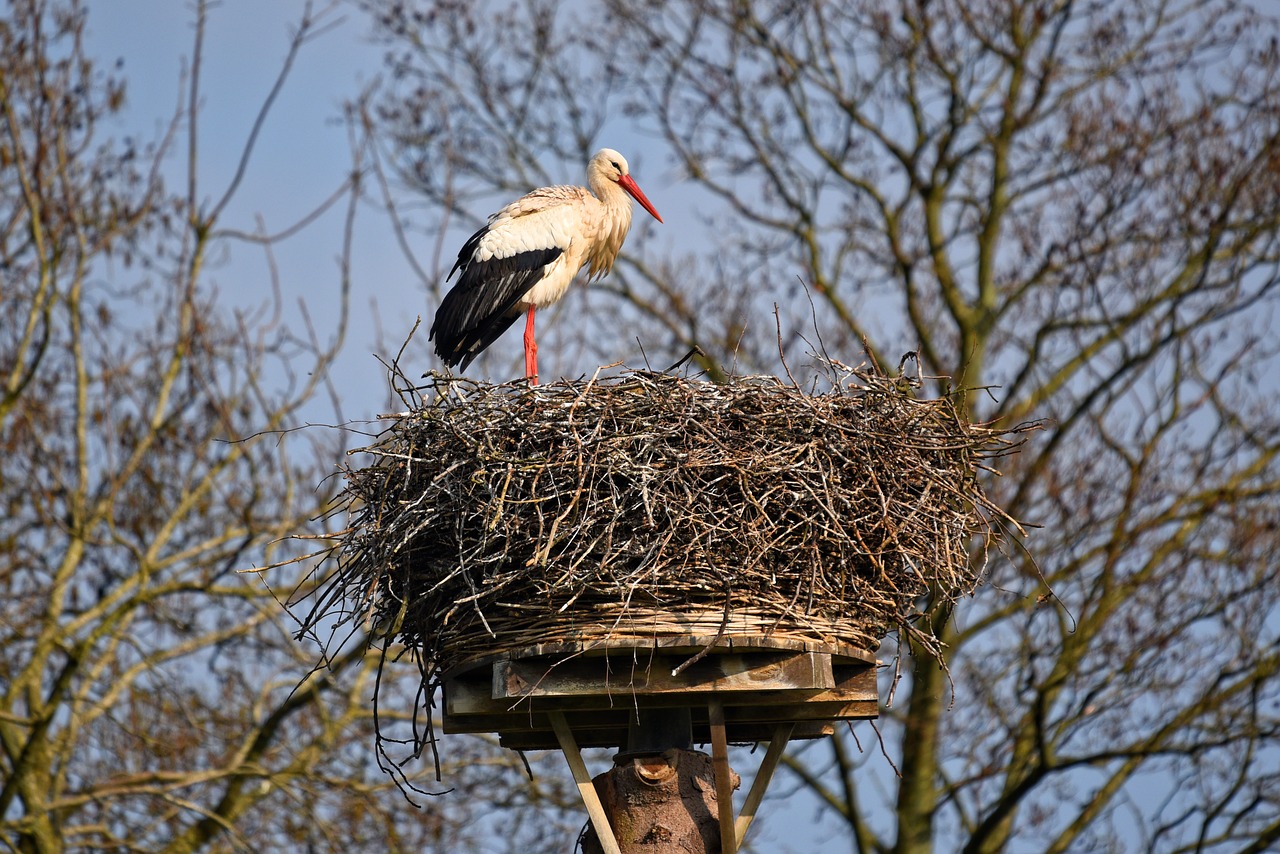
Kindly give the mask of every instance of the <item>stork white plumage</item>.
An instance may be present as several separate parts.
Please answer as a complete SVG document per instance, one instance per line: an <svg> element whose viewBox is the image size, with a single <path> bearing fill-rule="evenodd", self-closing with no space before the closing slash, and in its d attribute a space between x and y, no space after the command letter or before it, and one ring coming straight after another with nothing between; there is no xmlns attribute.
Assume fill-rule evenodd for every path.
<svg viewBox="0 0 1280 854"><path fill-rule="evenodd" d="M629 230L632 218L631 197L661 223L662 218L631 177L626 159L616 151L605 147L588 161L587 174L589 189L576 186L554 186L537 189L500 210L464 244L446 281L457 272L461 274L438 308L428 339L434 339L436 352L449 368L461 363L462 370L524 313L528 315L524 337L526 377L535 385L537 381L537 346L534 337L534 311L560 300L579 270L589 264L588 282L609 273Z"/></svg>

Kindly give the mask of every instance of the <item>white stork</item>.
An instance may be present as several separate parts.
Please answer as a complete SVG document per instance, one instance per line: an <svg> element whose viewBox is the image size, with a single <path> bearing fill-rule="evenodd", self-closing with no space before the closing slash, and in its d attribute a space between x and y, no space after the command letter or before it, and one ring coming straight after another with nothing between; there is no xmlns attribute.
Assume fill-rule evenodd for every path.
<svg viewBox="0 0 1280 854"><path fill-rule="evenodd" d="M629 229L633 215L628 194L661 223L662 218L630 176L626 159L616 151L605 147L588 161L587 176L590 191L580 186L554 186L537 189L501 209L464 244L446 281L459 271L461 275L441 303L430 332L437 353L449 368L461 363L462 370L515 322L522 313L528 313L524 337L526 378L537 384L537 348L534 336L534 311L559 301L580 269L590 263L588 282L609 273Z"/></svg>

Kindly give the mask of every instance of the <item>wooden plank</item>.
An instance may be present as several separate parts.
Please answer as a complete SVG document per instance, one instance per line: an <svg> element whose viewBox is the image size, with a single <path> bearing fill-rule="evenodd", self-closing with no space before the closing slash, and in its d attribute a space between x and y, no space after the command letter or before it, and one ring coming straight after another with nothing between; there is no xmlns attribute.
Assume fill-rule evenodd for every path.
<svg viewBox="0 0 1280 854"><path fill-rule="evenodd" d="M750 662L728 663L729 678L740 680L734 689L724 691L702 687L644 693L617 685L618 656L585 658L581 679L599 679L595 686L584 680L571 688L582 693L492 698L495 666L447 679L443 687L443 730L447 733L498 733L502 744L515 749L554 749L558 743L548 714L561 712L571 724L579 745L617 747L625 744L627 727L637 709L685 707L693 710L695 743L705 744L711 741L707 707L710 698L719 698L726 717L726 737L733 742L770 741L778 723L797 723L792 739L820 737L833 731L831 721L876 718L879 701L875 668L859 661L832 659L830 665L832 687L819 689L755 688L756 684L775 685L777 672L768 669L779 661L778 652L749 655L764 671L757 670ZM562 669L566 662L545 659L521 662L539 676ZM648 673L661 673L666 662L653 661ZM753 678L757 677L751 690L743 689L741 680ZM793 658L795 654L781 654L782 659Z"/></svg>
<svg viewBox="0 0 1280 854"><path fill-rule="evenodd" d="M655 636L651 634L629 635L619 633L612 637L581 641L568 640L544 643L478 657L464 661L443 674L447 679L478 668L484 668L497 661L549 656L564 658L568 656L587 657L625 652L634 653L639 661L652 652L662 651L675 655L691 656L711 646L711 655L729 652L769 650L809 652L834 656L845 661L876 665L874 653L846 643L807 641L769 636L728 634L720 637L713 635L695 635Z"/></svg>
<svg viewBox="0 0 1280 854"><path fill-rule="evenodd" d="M469 714L484 714L507 713L513 711L512 704L492 701L489 681L480 682L467 678L454 678L444 682L442 687L443 701L443 711L446 716L453 716Z"/></svg>
<svg viewBox="0 0 1280 854"><path fill-rule="evenodd" d="M644 707L705 706L707 692L700 691L641 694L614 688L570 696L539 696L492 699L490 681L469 675L445 681L443 693L445 716L482 715L528 715L530 711L635 709ZM834 687L822 690L784 689L726 692L722 698L727 706L754 705L849 703L857 701L878 702L875 670L858 665L833 667ZM858 717L872 716L859 713Z"/></svg>
<svg viewBox="0 0 1280 854"><path fill-rule="evenodd" d="M630 708L576 710L564 708L530 711L523 705L517 712L476 715L443 715L442 727L445 734L480 733L551 729L548 713L554 711L566 714L574 724L574 729L627 728L636 713ZM878 702L857 700L848 702L775 704L771 705L749 704L725 706L726 717L731 727L746 725L769 725L785 722L855 720L876 718L878 714ZM699 707L694 707L694 725L705 727L707 722ZM734 737L734 741L745 740Z"/></svg>
<svg viewBox="0 0 1280 854"><path fill-rule="evenodd" d="M541 660L526 659L495 662L493 666L492 698L597 696L604 690L620 694L654 694L705 691L726 692L739 691L832 689L836 685L830 657L814 653L758 653L750 655L732 654L709 656L673 676L673 671L685 662L678 656L654 655L639 662L606 658L605 668L598 659L577 659L551 664Z"/></svg>
<svg viewBox="0 0 1280 854"><path fill-rule="evenodd" d="M837 707L851 703L877 704L877 699L861 693L803 690L789 691L724 693L704 692L642 696L618 694L612 696L546 697L494 700L485 696L477 697L456 687L446 692L445 715L454 718L477 716L508 716L518 718L553 710L572 712L594 711L603 714L615 711L633 714L636 709L657 708L674 708L704 705L711 696L719 696L728 708L756 706L764 709L785 706L794 707L809 705ZM821 712L801 716L810 717Z"/></svg>
<svg viewBox="0 0 1280 854"><path fill-rule="evenodd" d="M504 716L504 715L448 717L442 719L445 734L520 731L552 731L551 715L560 714L569 721L573 729L580 737L584 731L594 729L619 729L625 731L631 718L631 711L615 711L604 713L589 710L585 712L561 710L551 710L532 714Z"/></svg>
<svg viewBox="0 0 1280 854"><path fill-rule="evenodd" d="M550 717L557 740L567 760L585 806L605 854L621 854L619 845L615 837L593 783L582 759L580 751L572 733L562 713L552 712Z"/></svg>
<svg viewBox="0 0 1280 854"><path fill-rule="evenodd" d="M879 693L876 667L859 664L833 664L833 676L838 690L845 692L846 697L854 692L860 693L863 698L874 699L879 698Z"/></svg>
<svg viewBox="0 0 1280 854"><path fill-rule="evenodd" d="M552 731L503 731L499 738L500 745L507 748L526 751L558 749L558 743ZM625 728L580 730L575 727L575 736L580 748L593 747L617 749L626 744L626 732ZM773 737L777 724L726 724L727 739L732 743L767 742ZM814 721L797 723L791 739L795 741L831 736L835 729L830 722ZM694 727L694 743L700 745L710 744L711 740L709 726Z"/></svg>
<svg viewBox="0 0 1280 854"><path fill-rule="evenodd" d="M477 733L527 728L550 729L547 713L554 711L568 714L574 720L598 720L603 725L626 726L635 716L635 708L619 707L612 709L577 709L557 704L530 709L527 703L512 712L501 710L487 714L442 715L446 733L466 732ZM849 701L805 702L769 702L732 704L724 703L730 724L771 723L793 721L823 720L827 721L872 719L878 716L878 701L853 700ZM699 707L694 707L694 723L703 725L707 722ZM681 708L682 704L664 704L665 708ZM714 695L706 695L701 701L709 701Z"/></svg>
<svg viewBox="0 0 1280 854"><path fill-rule="evenodd" d="M737 847L741 847L770 781L795 728L794 723L784 723L778 725L743 805L741 812L735 824L735 838Z"/></svg>
<svg viewBox="0 0 1280 854"><path fill-rule="evenodd" d="M757 705L726 706L726 711L732 723L774 723L790 721L824 720L828 721L872 719L878 717L878 701L855 700L844 702L840 701L816 703L810 702Z"/></svg>
<svg viewBox="0 0 1280 854"><path fill-rule="evenodd" d="M552 731L509 732L500 733L499 743L502 747L520 751L553 750L558 749L558 742ZM577 742L581 748L619 748L626 742L626 729L584 731L577 733Z"/></svg>
<svg viewBox="0 0 1280 854"><path fill-rule="evenodd" d="M737 848L732 796L733 788L727 753L727 739L723 704L717 697L712 697L708 704L708 714L714 753L712 753L721 841L722 854L736 854Z"/></svg>

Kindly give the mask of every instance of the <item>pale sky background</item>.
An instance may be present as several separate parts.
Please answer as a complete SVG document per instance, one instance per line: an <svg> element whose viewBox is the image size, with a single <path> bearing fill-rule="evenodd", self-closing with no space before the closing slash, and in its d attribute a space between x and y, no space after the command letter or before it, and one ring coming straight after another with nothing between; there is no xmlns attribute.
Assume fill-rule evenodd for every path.
<svg viewBox="0 0 1280 854"><path fill-rule="evenodd" d="M289 226L334 192L351 165L347 132L340 119L342 105L382 72L382 49L368 42L369 24L362 14L344 3L330 19L334 25L303 51L264 128L244 183L220 226L253 232L260 214L270 232ZM292 28L305 4L300 0L220 0L210 12L203 69L200 173L205 199L218 198L233 174L244 142L285 56ZM403 257L383 212L366 204L357 223L350 331L332 375L347 419L364 420L389 409L384 373L372 353L390 356L420 314L423 340L435 308L434 299ZM184 90L179 78L192 48L194 4L185 0L87 0L89 52L107 69L119 58L128 84L126 110L100 133L156 139L162 135ZM338 260L345 207L340 205L275 250L284 297L296 322L298 300L304 299L322 334L332 327L332 313L325 310L338 296ZM812 799L780 797L795 787L795 778L781 771L762 809L764 832L754 838L760 851L772 850L768 840L783 837L792 849L849 850L850 844L836 821L822 819ZM667 221L657 236L660 252L673 251L698 230L690 192L665 171L658 149L645 153L643 139L621 128L602 143L618 147L645 170L636 178ZM268 266L259 248L234 244L228 257L215 258L206 280L218 286L224 307L257 305L268 291ZM882 786L885 765L868 725L856 729L869 756L864 786ZM185 137L169 157L168 179L174 187L185 183ZM747 780L761 757L735 753L735 767ZM800 748L824 761L830 752L818 742ZM411 366L411 377L439 365L434 360ZM631 357L634 340L619 339L620 356ZM580 184L580 166L557 177ZM465 233L446 241L446 252L459 248ZM431 246L418 247L424 261L430 259ZM512 362L509 377L519 376L519 362ZM591 766L593 773L604 769L597 758ZM385 338L381 347L377 339L380 323Z"/></svg>
<svg viewBox="0 0 1280 854"><path fill-rule="evenodd" d="M382 72L382 49L368 41L369 23L358 11L342 5L325 33L303 50L260 135L246 178L220 226L252 232L260 215L271 232L293 224L331 194L352 164L347 133L341 119L342 105ZM199 168L203 197L218 199L234 173L244 141L286 55L291 31L304 5L301 0L221 0L210 11L204 48ZM420 314L423 340L435 309L434 300L404 258L381 210L366 204L357 223L351 306L351 329L332 375L347 419L358 421L398 408L387 399L385 373L372 354L391 356ZM88 50L104 69L122 59L120 72L128 82L124 112L100 129L100 135L132 135L147 141L161 138L185 89L180 79L192 49L195 4L173 0L88 0ZM292 320L298 321L297 301L304 299L319 330L332 329L332 313L325 310L338 298L338 259L346 206L340 204L275 250L284 299ZM809 798L784 798L796 780L780 770L751 837L758 850L771 850L781 834L792 849L847 850L848 843L837 823L817 821L821 812ZM205 283L217 286L223 308L256 306L270 288L268 266L260 248L234 243L210 263ZM643 141L621 128L604 143L624 148L633 163L645 163L641 185L668 222L664 243L673 246L690 233L680 220L693 218L688 204L676 205L675 188L657 153L643 154ZM172 190L186 186L185 134L169 155L166 176ZM735 753L734 766L746 778L736 800L739 805L762 754ZM606 752L587 757L593 774L605 769ZM830 753L818 742L790 748L813 751L825 762ZM438 366L435 361L412 366L411 377ZM582 184L581 169L560 176L562 180ZM456 251L466 234L448 240L445 252ZM864 745L870 743L870 730L861 724ZM415 247L428 262L430 246ZM380 324L387 345L376 344Z"/></svg>
<svg viewBox="0 0 1280 854"><path fill-rule="evenodd" d="M271 232L292 224L329 196L345 177L351 163L347 132L341 120L342 105L382 73L382 49L370 42L367 17L344 2L325 18L331 25L300 54L258 140L246 178L220 225L252 232L260 215ZM285 56L293 27L305 4L300 0L219 0L209 14L204 51L199 173L205 199L218 198L233 174L243 144ZM371 203L363 206L357 225L353 273L351 330L333 374L347 418L359 420L387 408L384 373L371 353L392 355L421 314L421 349L435 309L435 299L404 258L384 214ZM122 58L121 72L128 81L126 109L108 130L158 140L183 93L179 80L192 48L195 4L178 0L89 0L89 50L106 67ZM341 203L275 251L286 304L305 298L313 318L323 327L326 305L337 299L338 262L345 208ZM676 189L658 154L626 127L617 126L600 143L618 147L645 170L639 181L668 224L654 236L671 249L689 233L693 212L675 200ZM209 278L229 304L253 305L267 292L269 268L260 249L234 244L224 263L211 265ZM185 183L185 137L169 157L171 188ZM498 381L519 377L521 362L507 367L494 360L477 364L468 373L487 367ZM564 302L568 310L589 310L602 304L576 288ZM420 264L431 263L431 235L411 234ZM584 167L566 165L556 181L582 184ZM619 338L619 358L635 358L639 349L633 336ZM467 237L461 225L457 233L446 238L443 251L451 257ZM410 376L441 366L436 360L423 361L420 348ZM592 366L576 366L576 372L595 370ZM548 321L556 323L555 309L549 310ZM379 327L385 340L377 346Z"/></svg>
<svg viewBox="0 0 1280 854"><path fill-rule="evenodd" d="M244 182L221 225L253 232L259 215L270 232L289 226L332 194L349 170L351 161L346 130L341 121L341 104L380 72L381 51L367 40L368 24L356 11L344 7L329 18L336 24L303 50L262 131ZM217 198L230 180L255 117L285 57L291 32L304 4L299 0L220 0L209 14L203 60L199 174L205 199ZM113 0L88 3L89 50L105 65L123 59L122 73L128 80L126 108L116 124L122 133L137 133L144 139L159 139L182 94L180 78L193 46L194 4L172 0ZM386 318L426 316L426 294L402 257L377 210L366 208L357 224L352 293L352 328L333 374L348 418L364 418L384 405L382 372L372 355L375 331L371 306L375 300ZM298 299L305 299L318 327L332 327L331 313L324 309L338 298L338 260L345 208L338 204L305 231L275 248L284 297L295 318ZM213 260L208 281L216 284L226 306L257 304L269 286L268 266L260 248L234 243L229 254ZM171 186L181 187L185 179L185 137L169 157Z"/></svg>

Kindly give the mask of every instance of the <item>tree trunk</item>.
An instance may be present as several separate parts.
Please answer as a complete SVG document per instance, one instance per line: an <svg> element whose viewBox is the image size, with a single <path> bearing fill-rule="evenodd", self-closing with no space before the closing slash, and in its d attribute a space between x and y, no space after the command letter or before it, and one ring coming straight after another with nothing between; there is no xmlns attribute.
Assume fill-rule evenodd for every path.
<svg viewBox="0 0 1280 854"><path fill-rule="evenodd" d="M692 854L719 854L721 847L712 756L698 751L673 748L656 755L619 754L612 769L593 778L622 854L652 854L656 852L688 852ZM603 850L593 828L588 828L582 844L585 854L602 854ZM739 775L732 774L732 785L735 790L740 783Z"/></svg>

